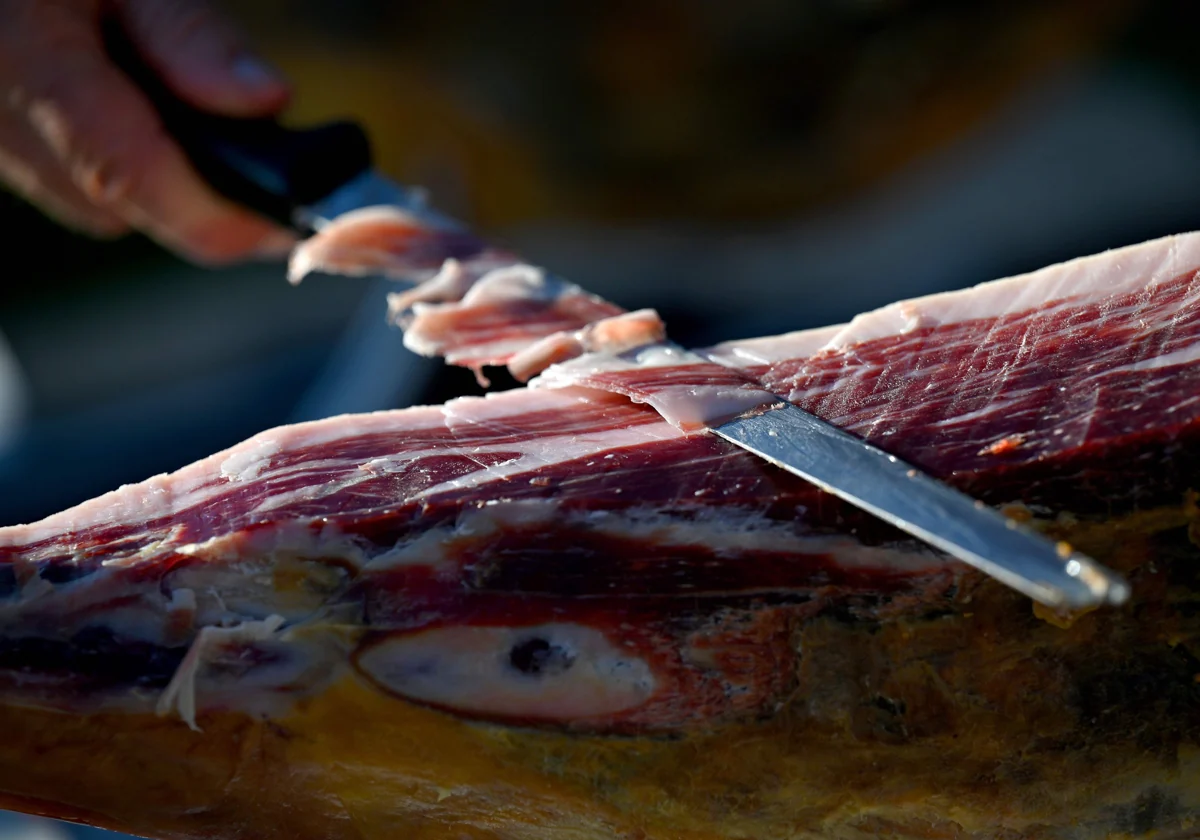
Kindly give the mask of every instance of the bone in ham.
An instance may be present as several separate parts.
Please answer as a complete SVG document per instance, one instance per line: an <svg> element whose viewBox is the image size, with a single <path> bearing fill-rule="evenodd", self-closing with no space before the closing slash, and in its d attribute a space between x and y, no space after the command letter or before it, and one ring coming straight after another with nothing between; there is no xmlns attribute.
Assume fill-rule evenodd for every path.
<svg viewBox="0 0 1200 840"><path fill-rule="evenodd" d="M530 389L275 429L177 472L120 489L40 522L0 530L0 803L154 836L356 837L1024 837L1185 836L1200 814L1200 635L1194 482L1200 445L1200 234L1145 243L968 290L897 304L838 327L720 345L683 364L662 350L594 349L546 369ZM1020 596L712 436L686 428L748 398L745 391L779 394L1070 543L1126 575L1134 591L1129 605L1078 615L1043 614ZM475 313L467 296L489 276L461 282L442 269L437 287L417 286L469 323L495 309L486 295ZM564 335L595 329L583 317L525 337L559 347ZM522 352L516 341L501 353L462 356L503 362ZM410 331L423 317L414 297Z"/></svg>

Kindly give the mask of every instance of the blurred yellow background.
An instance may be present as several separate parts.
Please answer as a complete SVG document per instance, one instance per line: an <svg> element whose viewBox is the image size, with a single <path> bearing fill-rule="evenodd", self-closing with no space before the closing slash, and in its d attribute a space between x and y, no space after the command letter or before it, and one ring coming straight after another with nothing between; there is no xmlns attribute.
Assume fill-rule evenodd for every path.
<svg viewBox="0 0 1200 840"><path fill-rule="evenodd" d="M693 344L830 323L894 299L955 288L1138 240L1200 227L1200 4L1186 0L716 0L574 3L366 0L225 0L227 9L295 83L292 124L356 117L369 129L381 169L403 182L425 186L438 206L625 307L658 306L677 341ZM383 326L383 284L317 277L291 289L279 263L210 271L185 264L140 238L98 244L57 228L14 198L0 195L9 266L0 279L0 524L30 521L130 481L183 465L276 424L337 412L382 408L479 392L471 375L415 360ZM100 836L99 832L0 816L0 837L54 840Z"/></svg>
<svg viewBox="0 0 1200 840"><path fill-rule="evenodd" d="M369 127L382 168L406 182L428 183L439 198L487 227L502 227L539 217L623 221L678 217L728 222L791 217L861 189L961 136L1019 92L1066 63L1108 48L1141 8L1130 0L1062 0L960 3L878 0L605 3L599 4L348 2L330 3L245 0L232 6L265 52L297 83L291 119L300 123L347 113Z"/></svg>

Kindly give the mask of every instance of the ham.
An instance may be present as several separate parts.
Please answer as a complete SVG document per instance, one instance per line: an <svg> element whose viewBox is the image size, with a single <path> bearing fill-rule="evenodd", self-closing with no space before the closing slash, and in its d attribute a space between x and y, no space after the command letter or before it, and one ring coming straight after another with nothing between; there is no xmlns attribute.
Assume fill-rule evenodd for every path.
<svg viewBox="0 0 1200 840"><path fill-rule="evenodd" d="M965 290L896 304L835 327L684 352L665 344L653 314L629 313L514 261L456 251L422 230L370 251L411 285L393 314L432 351L472 366L519 361L532 387L434 405L276 428L176 472L131 485L36 523L0 528L0 725L14 735L0 751L0 802L159 836L390 836L396 832L514 836L773 836L794 832L848 836L1106 836L1117 831L1182 830L1200 815L1200 707L1195 698L1194 523L1200 364L1200 234L1170 237ZM1116 568L1132 583L1131 603L1082 615L1050 614L970 569L704 432L703 425L765 398L790 400ZM358 249L373 240L348 220L307 245L309 267L345 233ZM549 315L506 322L504 312Z"/></svg>
<svg viewBox="0 0 1200 840"><path fill-rule="evenodd" d="M382 274L413 286L389 296L388 320L405 330L405 346L421 355L442 357L449 363L473 369L483 385L488 383L482 368L507 364L518 380L524 381L550 364L593 351L617 352L664 338L664 326L652 309L632 314L502 250L492 249L460 232L424 226L410 214L397 208L368 208L341 216L299 247L292 258L288 279L295 284L314 271L355 275Z"/></svg>

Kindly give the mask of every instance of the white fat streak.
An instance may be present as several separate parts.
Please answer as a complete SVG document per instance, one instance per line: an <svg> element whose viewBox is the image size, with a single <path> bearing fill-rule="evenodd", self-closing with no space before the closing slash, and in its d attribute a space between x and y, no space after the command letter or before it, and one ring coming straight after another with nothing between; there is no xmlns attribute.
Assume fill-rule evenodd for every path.
<svg viewBox="0 0 1200 840"><path fill-rule="evenodd" d="M463 308L494 303L501 303L513 300L554 300L566 294L580 291L579 287L547 275L543 269L525 263L518 262L491 270L469 289L460 302Z"/></svg>
<svg viewBox="0 0 1200 840"><path fill-rule="evenodd" d="M152 560L161 553L173 550L185 528L181 525L174 525L165 529L158 534L157 538L135 551L131 552L122 549L119 541L114 545L109 546L113 554L103 558L101 564L106 568L123 568L138 565Z"/></svg>
<svg viewBox="0 0 1200 840"><path fill-rule="evenodd" d="M448 548L459 535L454 526L441 526L426 530L415 537L398 542L396 546L374 557L365 564L366 570L375 570L408 567L422 567L450 569L454 566Z"/></svg>
<svg viewBox="0 0 1200 840"><path fill-rule="evenodd" d="M682 432L664 422L626 427L604 428L586 433L571 431L561 435L548 434L522 443L524 450L515 458L430 487L415 498L420 499L451 491L473 488L489 482L509 478L553 464L582 459L614 450L641 445L649 442L675 439L682 436ZM513 445L502 441L487 447L477 447L461 452L468 455L512 451Z"/></svg>
<svg viewBox="0 0 1200 840"><path fill-rule="evenodd" d="M478 342L459 348L446 348L443 354L448 364L458 364L464 361L482 360L482 364L501 363L529 348L531 339L526 334L501 338L487 342Z"/></svg>
<svg viewBox="0 0 1200 840"><path fill-rule="evenodd" d="M176 553L188 556L204 558L208 562L218 561L233 562L245 556L249 548L254 555L268 556L282 552L298 559L343 559L359 569L365 563L366 557L361 547L334 525L328 523L315 532L306 521L292 521L278 524L275 528L258 532L237 531L218 535L198 543L179 544L173 548Z"/></svg>
<svg viewBox="0 0 1200 840"><path fill-rule="evenodd" d="M343 275L350 276L361 276L379 273L381 269L377 263L367 263L360 266L335 260L332 266L328 264L330 255L336 256L341 249L348 247L362 252L369 247L364 243L358 242L350 246L338 242L338 236L341 231L361 226L394 225L406 230L422 226L422 222L410 212L396 206L379 205L350 210L322 226L319 234L300 243L293 251L289 261L287 276L289 283L296 285L308 274L330 268ZM405 277L412 272L403 271L398 275ZM388 253L385 248L379 250L383 255ZM391 273L385 268L384 273Z"/></svg>
<svg viewBox="0 0 1200 840"><path fill-rule="evenodd" d="M473 539L499 532L540 527L581 525L595 533L628 539L646 546L649 552L682 547L704 547L719 555L734 557L749 552L767 552L785 554L828 554L837 557L839 565L848 568L916 573L939 571L954 564L954 560L928 551L865 545L846 535L810 534L798 532L795 523L765 519L760 511L741 508L719 507L693 510L685 518L657 508L637 508L619 511L598 510L564 513L553 499L493 501L479 507L464 510L453 524L439 526L371 560L366 568L369 572L414 565L438 566L449 556L448 551L458 539Z"/></svg>
<svg viewBox="0 0 1200 840"><path fill-rule="evenodd" d="M904 324L915 320L926 326L938 326L1044 308L1048 304L1068 300L1074 305L1084 305L1148 288L1200 267L1200 232L1167 237L1050 266L1033 272L981 284L969 289L932 295L892 305L858 316L828 342L827 349L835 349L901 332Z"/></svg>
<svg viewBox="0 0 1200 840"><path fill-rule="evenodd" d="M1163 355L1149 358L1124 366L1113 368L1102 373L1108 375L1129 372L1135 372L1158 369L1178 365L1193 363L1200 359L1200 341Z"/></svg>
<svg viewBox="0 0 1200 840"><path fill-rule="evenodd" d="M468 268L468 272L484 269L477 279L449 276L440 283L446 287L465 288L465 294L450 302L426 302L411 295L403 301L411 306L411 317L405 316L407 322L403 343L410 350L424 356L436 356L445 352L443 333L439 316L476 307L515 301L550 301L574 295L587 296L586 292L576 285L547 274L543 269L518 261L503 261L491 256ZM447 360L453 363L458 359L501 358L515 354L528 346L531 341L526 335L504 338L485 344L476 344L459 351L449 350ZM463 271L443 266L443 271Z"/></svg>
<svg viewBox="0 0 1200 840"><path fill-rule="evenodd" d="M440 407L417 407L401 410L342 416L268 430L242 443L169 474L161 474L136 484L127 485L34 523L0 528L0 547L19 546L113 523L135 523L174 515L226 490L227 482L219 480L222 466L231 459L246 458L249 463L261 456L265 446L277 446L276 454L282 454L364 434L420 430L444 425ZM301 469L311 469L314 465L309 461Z"/></svg>
<svg viewBox="0 0 1200 840"><path fill-rule="evenodd" d="M581 523L596 532L629 538L655 547L702 546L733 555L749 550L760 551L836 554L843 566L918 571L944 567L949 561L933 555L899 554L889 549L864 546L846 536L797 534L793 523L764 519L759 511L725 507L699 509L682 518L656 508L615 511L592 511L564 514L555 499L526 499L522 500L494 500L463 510L454 523L439 526L398 542L392 549L371 556L331 526L315 536L307 528L282 529L265 537L254 549L264 555L282 551L301 558L339 557L352 562L357 569L370 571L407 566L443 566L449 559L448 549L459 539L474 539L507 530L549 527L558 524ZM240 549L225 537L192 547L195 553L214 558L237 556Z"/></svg>
<svg viewBox="0 0 1200 840"><path fill-rule="evenodd" d="M725 342L696 352L710 360L736 367L770 364L781 361L809 357L827 345L832 337L844 329L846 325L834 325L822 328L796 331L781 335Z"/></svg>
<svg viewBox="0 0 1200 840"><path fill-rule="evenodd" d="M703 509L694 516L682 518L657 510L647 509L624 512L608 511L591 511L580 514L592 529L641 542L657 547L684 546L703 546L719 554L737 555L749 551L836 555L840 567L891 570L912 572L936 570L952 565L954 561L931 552L897 551L891 548L866 546L846 535L798 534L794 523L764 519L759 511L721 507Z"/></svg>
<svg viewBox="0 0 1200 840"><path fill-rule="evenodd" d="M1045 308L1060 301L1078 306L1145 289L1200 268L1200 233L1194 232L1170 236L1077 259L956 291L936 294L899 302L858 316L845 325L798 332L771 338L726 342L704 351L706 355L728 359L736 364L766 363L809 356L821 351L834 351L878 338L900 334L920 326L941 326Z"/></svg>
<svg viewBox="0 0 1200 840"><path fill-rule="evenodd" d="M668 422L682 429L692 429L721 423L745 413L778 402L777 396L761 389L721 386L663 386L644 399L634 398L637 402L644 402L657 410Z"/></svg>
<svg viewBox="0 0 1200 840"><path fill-rule="evenodd" d="M556 436L548 434L519 445L527 449L520 456L503 464L489 466L457 480L440 483L405 501L414 501L450 489L471 487L549 464L602 451L607 446L619 446L675 437L679 434L665 424L644 425L630 429L607 429L595 434L568 433ZM427 456L464 455L468 457L512 451L515 445L504 439L484 446L474 442L469 428L464 428L461 445L455 446L442 443L426 450L408 451L392 456L378 456L358 465L357 469L343 471L340 478L271 495L253 509L255 515L335 494L380 475L403 469ZM557 393L513 391L479 397L465 397L450 401L441 407L443 423L452 429L458 426L519 424L523 416L536 411L569 411L588 401L586 390L572 389Z"/></svg>
<svg viewBox="0 0 1200 840"><path fill-rule="evenodd" d="M521 265L520 261L507 254L488 251L482 254L463 260L448 257L435 275L429 279L408 290L388 295L388 320L404 329L409 328L416 307L434 304L450 304L460 301L483 278L499 269Z"/></svg>
<svg viewBox="0 0 1200 840"><path fill-rule="evenodd" d="M233 627L221 627L209 626L201 629L157 702L156 713L161 717L177 710L181 719L194 731L201 731L196 722L196 677L212 647L231 642L242 642L251 643L270 639L285 622L284 617L273 615L263 620L245 622Z"/></svg>
<svg viewBox="0 0 1200 840"><path fill-rule="evenodd" d="M749 411L777 402L779 397L748 382L743 386L732 386L726 383L710 385L682 384L678 385L664 384L656 385L649 393L629 396L631 400L651 406L668 422L679 429L691 429L720 422ZM628 371L659 367L679 367L706 360L688 351L669 345L653 345L619 355L604 352L590 353L549 367L529 383L531 388L558 388L578 386L606 388L604 384L592 384L591 380L596 374Z"/></svg>
<svg viewBox="0 0 1200 840"><path fill-rule="evenodd" d="M437 484L405 501L412 501L449 490L473 487L495 480L512 476L550 464L599 453L614 448L677 437L680 433L665 424L645 424L632 428L605 429L594 433L567 433L558 436L547 434L520 445L531 448L504 463L490 465L465 477ZM300 502L307 502L338 493L379 475L401 470L427 456L461 455L478 457L498 452L511 452L515 445L503 439L488 445L475 444L466 432L462 446L455 447L442 444L426 450L409 451L393 456L379 456L361 464L356 471L343 471L341 478L301 487L291 491L274 494L262 501L251 513L258 516ZM501 401L492 396L463 398L446 403L445 410L447 422L453 427L457 421L469 424L503 423L507 418L518 418L532 410L570 410L583 398L584 390L573 389L561 397L544 400L532 400L532 392L520 392L524 398L521 410L513 412L511 403Z"/></svg>
<svg viewBox="0 0 1200 840"><path fill-rule="evenodd" d="M655 309L643 309L601 319L577 330L555 332L519 349L508 361L508 367L518 379L524 379L543 370L557 359L567 360L587 352L622 353L647 345L659 343L665 340L665 327Z"/></svg>
<svg viewBox="0 0 1200 840"><path fill-rule="evenodd" d="M459 539L475 539L506 530L544 526L551 527L562 518L558 503L553 500L528 500L490 501L479 507L463 509L454 523L429 529L415 537L398 542L394 548L375 557L367 564L366 571L377 571L403 567L426 566L433 568L457 569L450 549Z"/></svg>
<svg viewBox="0 0 1200 840"><path fill-rule="evenodd" d="M279 451L279 444L274 439L263 437L257 441L256 446L241 449L228 457L221 463L220 472L221 476L231 482L250 481L256 478L269 465L271 457Z"/></svg>

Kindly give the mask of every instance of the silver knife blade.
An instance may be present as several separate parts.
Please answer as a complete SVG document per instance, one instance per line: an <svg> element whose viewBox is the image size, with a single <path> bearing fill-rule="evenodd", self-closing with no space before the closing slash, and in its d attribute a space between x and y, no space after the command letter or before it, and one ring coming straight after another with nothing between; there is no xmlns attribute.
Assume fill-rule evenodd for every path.
<svg viewBox="0 0 1200 840"><path fill-rule="evenodd" d="M1062 543L1054 542L891 455L789 403L783 401L775 408L745 415L709 428L716 434L975 567L1020 592L1050 607L1083 608L1125 602L1130 588L1118 575Z"/></svg>

